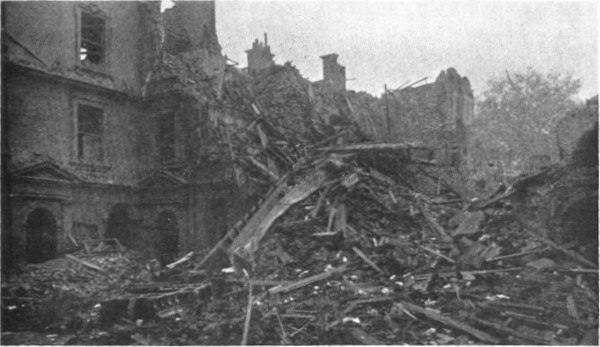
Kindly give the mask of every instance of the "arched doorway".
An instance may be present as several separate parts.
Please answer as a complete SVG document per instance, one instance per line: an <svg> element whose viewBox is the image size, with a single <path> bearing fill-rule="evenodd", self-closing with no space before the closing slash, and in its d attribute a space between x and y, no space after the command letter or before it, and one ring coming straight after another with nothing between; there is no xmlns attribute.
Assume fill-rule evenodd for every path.
<svg viewBox="0 0 600 347"><path fill-rule="evenodd" d="M179 249L178 245L179 241L179 231L176 217L171 211L165 211L158 214L157 226L158 233L155 246L158 260L164 265L174 261L177 256Z"/></svg>
<svg viewBox="0 0 600 347"><path fill-rule="evenodd" d="M135 240L133 232L131 230L132 223L129 211L131 207L126 204L117 204L110 210L106 233L105 234L105 238L117 238L124 246L131 247L135 244Z"/></svg>
<svg viewBox="0 0 600 347"><path fill-rule="evenodd" d="M55 257L57 252L57 227L55 219L51 212L44 208L37 208L28 215L26 223L26 255L28 263L40 263L46 261Z"/></svg>

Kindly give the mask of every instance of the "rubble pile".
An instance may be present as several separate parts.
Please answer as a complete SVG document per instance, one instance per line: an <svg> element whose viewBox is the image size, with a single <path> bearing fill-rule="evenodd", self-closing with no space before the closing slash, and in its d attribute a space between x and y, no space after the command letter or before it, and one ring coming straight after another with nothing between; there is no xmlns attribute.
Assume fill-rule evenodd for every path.
<svg viewBox="0 0 600 347"><path fill-rule="evenodd" d="M66 327L80 324L85 311L95 304L123 294L123 288L132 283L150 281L152 277L151 271L145 267L138 252L114 246L115 242L108 242L110 246L100 242L91 250L80 250L40 264L26 264L21 273L5 278L2 284L3 306L3 325L17 326L24 321L29 323L29 329L38 326L43 329Z"/></svg>
<svg viewBox="0 0 600 347"><path fill-rule="evenodd" d="M525 220L525 208L533 207L520 199L524 193L518 184L505 192L465 207L451 194L432 196L421 194L398 182L401 178L377 173L376 169L364 170L364 162L356 161L352 167L358 168L353 179L343 179L292 207L273 227L273 232L263 239L254 265L243 269L250 278L270 282L260 294L254 294L254 309L264 322L263 330L275 326L281 341L262 341L258 343L327 344L365 344L430 343L457 344L470 343L549 344L574 344L585 330L597 324L596 265L567 248L556 245L545 236L541 224Z"/></svg>
<svg viewBox="0 0 600 347"><path fill-rule="evenodd" d="M73 321L68 325L44 325L47 333L67 335L59 343L172 345L193 344L575 344L581 341L591 343L598 324L597 252L581 252L585 239L557 243L553 227L546 222L548 200L563 199L572 167L556 167L519 180L482 198L468 202L454 190L435 161L428 160L427 148L406 142L384 143L367 142L346 101L311 96L311 89L292 66L271 67L271 80L263 76L260 83L230 70L223 77L222 85L207 102L219 103L223 110L206 116L209 127L199 129L223 144L235 164L238 183L255 203L212 249L190 253L163 268L124 249L105 253L79 252L27 269L18 279L3 283L3 311L8 313L26 301L51 302L61 296L76 304L56 307L51 317L59 317L66 306Z"/></svg>
<svg viewBox="0 0 600 347"><path fill-rule="evenodd" d="M93 303L76 307L82 317L68 341L80 343L195 344L321 344L469 344L575 344L598 324L597 264L576 253L577 243L558 245L550 239L542 222L529 218L545 195L531 193L533 185L563 178L557 171L526 178L470 204L463 201L441 182L439 188L421 190L426 184L437 185L438 179L417 180L419 163L411 162L410 145L363 144L330 147L287 176L277 199L291 202L261 233L238 234L231 243L219 245L234 260L235 272L225 272L211 266L202 269L203 254L190 254L154 274L132 254L86 255L82 252L33 267L44 271L28 271L17 281L29 298L47 279L40 275L56 273L51 283L78 298L85 296L102 303L99 310ZM104 295L92 297L92 288ZM3 296L11 291L4 286Z"/></svg>

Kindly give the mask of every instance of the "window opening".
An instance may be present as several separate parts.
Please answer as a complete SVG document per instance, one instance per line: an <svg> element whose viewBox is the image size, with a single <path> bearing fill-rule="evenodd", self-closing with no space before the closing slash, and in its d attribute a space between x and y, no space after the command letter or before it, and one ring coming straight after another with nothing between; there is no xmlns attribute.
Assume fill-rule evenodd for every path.
<svg viewBox="0 0 600 347"><path fill-rule="evenodd" d="M78 157L80 160L99 161L103 160L102 138L103 134L103 109L87 105L79 104L78 107L78 135L77 144Z"/></svg>
<svg viewBox="0 0 600 347"><path fill-rule="evenodd" d="M167 53L172 54L177 54L185 52L190 50L191 45L191 41L188 37L188 35L175 32L171 30L166 29L166 37L164 43L164 48Z"/></svg>
<svg viewBox="0 0 600 347"><path fill-rule="evenodd" d="M105 49L105 33L106 21L102 18L90 14L82 11L81 16L81 28L79 57L81 62L96 65L101 65L104 63Z"/></svg>

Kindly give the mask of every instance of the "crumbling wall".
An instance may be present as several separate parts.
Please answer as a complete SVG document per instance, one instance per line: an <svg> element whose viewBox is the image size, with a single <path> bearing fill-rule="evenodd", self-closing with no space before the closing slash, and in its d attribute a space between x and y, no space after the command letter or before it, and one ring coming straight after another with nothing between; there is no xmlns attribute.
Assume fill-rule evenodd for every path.
<svg viewBox="0 0 600 347"><path fill-rule="evenodd" d="M284 66L274 65L255 74L253 81L253 91L260 101L262 105L272 116L284 132L293 132L299 134L305 134L298 137L305 143L310 140L305 136L311 128L312 113L311 106L308 96L309 82L301 76L298 70L288 62Z"/></svg>
<svg viewBox="0 0 600 347"><path fill-rule="evenodd" d="M188 49L181 50L178 53L200 49L205 49L212 53L218 54L222 51L216 35L215 6L215 1L179 1L171 9L166 9L163 15L163 23L166 33L165 44L169 45L168 39L175 39L175 35L189 40L189 45ZM173 32L174 36L168 34Z"/></svg>
<svg viewBox="0 0 600 347"><path fill-rule="evenodd" d="M253 73L269 67L274 64L273 58L274 56L271 52L270 47L267 43L267 36L265 33L265 42L259 42L257 38L253 43L251 49L246 50L247 56L248 68L248 72Z"/></svg>
<svg viewBox="0 0 600 347"><path fill-rule="evenodd" d="M596 126L598 122L598 95L586 101L585 106L575 109L565 117L558 121L556 129L556 136L560 160L568 162L572 159L574 151L577 145L577 141L581 138L582 134Z"/></svg>
<svg viewBox="0 0 600 347"><path fill-rule="evenodd" d="M10 71L3 71L3 83L11 87L6 88L5 111L8 115L5 126L5 135L11 155L11 162L9 162L9 170L46 158L53 158L62 163L68 163L70 159L72 140L69 136L56 136L60 134L68 135L72 133L72 124L70 117L68 96L65 89L57 88L51 83L38 83L36 79L23 75L19 75Z"/></svg>
<svg viewBox="0 0 600 347"><path fill-rule="evenodd" d="M321 58L323 61L323 83L333 90L338 91L345 90L346 78L346 74L345 67L341 65L337 62L338 54L329 54L321 56Z"/></svg>
<svg viewBox="0 0 600 347"><path fill-rule="evenodd" d="M6 108L10 115L7 120L7 130L8 144L12 155L11 168L27 166L48 159L55 161L68 170L85 180L93 182L131 185L137 181L136 173L151 167L150 155L152 149L140 134L153 131L143 119L147 110L135 103L108 95L77 88L56 88L56 82L9 71L6 75L5 83L9 84ZM98 103L104 110L102 135L103 139L104 160L100 162L80 161L77 156L77 126L75 110L75 104L80 101Z"/></svg>
<svg viewBox="0 0 600 347"><path fill-rule="evenodd" d="M100 238L106 235L110 209L119 204L125 204L133 206L133 196L131 190L120 186L85 184L74 185L64 181L19 178L12 181L13 196L11 197L9 207L13 218L11 222L11 228L4 231L10 234L10 250L15 262L26 261L24 251L27 245L26 236L26 221L31 212L39 208L49 211L56 222L57 230L57 253L62 253L83 246L83 241Z"/></svg>
<svg viewBox="0 0 600 347"><path fill-rule="evenodd" d="M442 164L459 165L466 152L466 142L465 119L472 117L474 109L473 96L470 83L466 77L462 77L452 68L441 72L434 83L391 91L379 98L370 97L360 93L347 93L354 112L365 132L373 135L377 141L405 141L422 144L435 150L435 159Z"/></svg>
<svg viewBox="0 0 600 347"><path fill-rule="evenodd" d="M144 36L142 28L143 22L137 2L122 2L116 7L114 3L101 1L95 2L12 2L6 4L6 23L3 23L6 33L14 39L9 42L8 56L22 63L38 67L51 73L85 81L128 93L139 93L146 73L137 68L144 65L142 60L145 55L152 55L150 51L139 54L140 49L154 49L147 45L142 45ZM78 43L79 15L81 10L99 13L106 18L106 38L105 42L106 62L100 69L85 68L79 61Z"/></svg>
<svg viewBox="0 0 600 347"><path fill-rule="evenodd" d="M419 141L428 147L436 149L436 158L440 163L457 165L465 154L466 142L464 119L472 116L474 107L472 91L468 79L459 75L455 69L451 68L446 71L442 71L434 83L393 92L388 100L392 132L400 139L407 141Z"/></svg>

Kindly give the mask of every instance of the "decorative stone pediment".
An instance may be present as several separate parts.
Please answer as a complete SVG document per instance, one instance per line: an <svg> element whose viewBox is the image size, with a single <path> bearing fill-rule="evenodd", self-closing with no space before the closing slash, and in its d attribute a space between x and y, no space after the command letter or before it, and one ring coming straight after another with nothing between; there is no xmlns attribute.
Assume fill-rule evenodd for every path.
<svg viewBox="0 0 600 347"><path fill-rule="evenodd" d="M56 164L50 161L44 161L39 163L29 166L23 168L15 171L10 174L15 178L29 178L58 181L77 182L83 181L80 178L73 174L60 167Z"/></svg>
<svg viewBox="0 0 600 347"><path fill-rule="evenodd" d="M142 187L149 188L181 186L182 185L187 184L187 181L168 172L163 170L156 170L152 171L139 181L138 180L137 186Z"/></svg>

